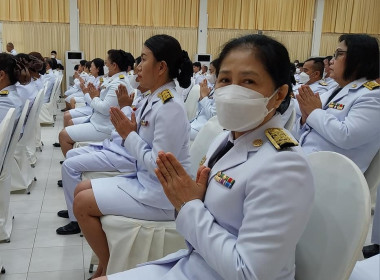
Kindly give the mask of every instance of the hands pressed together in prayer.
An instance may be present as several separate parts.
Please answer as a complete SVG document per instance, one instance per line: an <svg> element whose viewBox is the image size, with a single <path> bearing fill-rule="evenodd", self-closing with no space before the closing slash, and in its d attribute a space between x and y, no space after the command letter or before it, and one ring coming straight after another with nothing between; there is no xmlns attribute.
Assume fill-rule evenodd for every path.
<svg viewBox="0 0 380 280"><path fill-rule="evenodd" d="M118 99L119 107L122 108L126 106L131 106L133 102L134 98L134 94L133 92L130 96L125 86L120 84L118 88L118 90L116 90L116 94Z"/></svg>
<svg viewBox="0 0 380 280"><path fill-rule="evenodd" d="M158 152L157 165L155 172L159 180L163 187L165 194L178 212L185 203L195 199L199 199L203 201L205 196L210 168L202 166L198 169L197 176L195 181L190 177L180 163L172 153L166 153L162 152Z"/></svg>
<svg viewBox="0 0 380 280"><path fill-rule="evenodd" d="M205 97L207 97L210 93L211 91L209 87L208 88L208 84L207 79L204 79L200 84L200 100L201 100Z"/></svg>
<svg viewBox="0 0 380 280"><path fill-rule="evenodd" d="M299 94L295 96L299 104L300 110L302 114L301 121L302 126L306 121L307 117L316 109L320 109L322 108L322 104L318 93L315 94L310 88L308 85L303 85L299 88L298 93Z"/></svg>
<svg viewBox="0 0 380 280"><path fill-rule="evenodd" d="M92 99L96 97L99 97L100 95L100 90L96 89L96 87L91 83L90 82L88 86L87 89L88 87L88 92L91 98Z"/></svg>

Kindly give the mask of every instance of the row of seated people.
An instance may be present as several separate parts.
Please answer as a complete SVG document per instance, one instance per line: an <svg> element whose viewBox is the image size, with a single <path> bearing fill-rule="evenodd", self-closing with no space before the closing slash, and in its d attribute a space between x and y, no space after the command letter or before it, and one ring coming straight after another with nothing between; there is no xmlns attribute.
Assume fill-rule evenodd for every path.
<svg viewBox="0 0 380 280"><path fill-rule="evenodd" d="M49 103L54 84L59 75L62 75L60 71L56 70L57 65L54 58L43 58L41 54L37 52L32 52L29 54L20 53L14 56L9 54L3 53L0 54L0 71L3 72L0 87L0 121L2 121L9 108L16 108L16 117L15 121L17 122L26 101L29 100L29 110L33 104L38 91L42 89L46 83L47 89L44 96L44 103Z"/></svg>
<svg viewBox="0 0 380 280"><path fill-rule="evenodd" d="M62 152L67 156L62 167L63 185L69 213L59 213L73 221L78 220L79 226L100 261L94 277L105 275L109 254L107 242L99 218L104 215L118 215L147 220L176 220L177 230L188 240L189 250L176 253L162 260L107 277L109 279L235 279L294 279L294 254L296 245L309 219L314 193L312 173L304 154L325 150L341 153L353 160L364 173L380 146L378 139L380 128L375 124L379 116L380 89L374 79L379 78L379 46L375 39L367 35L343 35L329 67L337 85L322 96L315 94L308 85L301 85L296 96L300 114L291 133L283 129L284 125L283 115L288 112L293 93L288 52L283 45L263 35L248 35L231 41L225 45L216 64L215 107L220 125L227 130L215 138L194 181L189 174L189 152L190 124L185 113L182 96L176 94L174 78L183 89L191 85L192 63L175 38L165 35L155 35L145 42L136 72L141 93L135 100L130 94L133 90L126 76L126 55L121 51L109 52L106 64L110 72L112 87L108 85L99 92L93 89L85 94L94 113L90 117L89 124L78 129L68 125L60 134L60 140L67 140L70 136L71 142L61 141ZM99 144L73 150L74 135L92 135L97 125L95 116L107 98L108 110L102 110L102 120L110 123L108 136ZM126 175L80 182L81 171L123 171ZM69 223L62 231L70 232L73 224ZM276 133L281 133L281 139L276 138ZM79 141L93 141L97 139L87 139Z"/></svg>

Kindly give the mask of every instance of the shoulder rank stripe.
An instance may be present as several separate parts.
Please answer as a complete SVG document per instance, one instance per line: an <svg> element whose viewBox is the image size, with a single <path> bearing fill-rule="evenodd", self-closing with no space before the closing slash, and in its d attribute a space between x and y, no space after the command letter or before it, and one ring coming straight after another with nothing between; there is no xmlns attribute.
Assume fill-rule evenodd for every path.
<svg viewBox="0 0 380 280"><path fill-rule="evenodd" d="M231 189L235 181L234 179L226 175L220 171L219 171L214 177L215 180L224 186L230 189Z"/></svg>
<svg viewBox="0 0 380 280"><path fill-rule="evenodd" d="M265 134L269 140L277 150L279 150L290 147L294 146L298 146L298 142L296 141L291 137L281 128L270 128L265 130Z"/></svg>
<svg viewBox="0 0 380 280"><path fill-rule="evenodd" d="M1 92L0 90L0 95L8 95L9 93L9 91L7 90L2 90Z"/></svg>
<svg viewBox="0 0 380 280"><path fill-rule="evenodd" d="M376 81L369 81L365 83L362 85L370 90L372 90L376 88L380 87L380 83L379 85Z"/></svg>
<svg viewBox="0 0 380 280"><path fill-rule="evenodd" d="M124 79L124 75L122 74L120 74L119 77L119 79Z"/></svg>
<svg viewBox="0 0 380 280"><path fill-rule="evenodd" d="M167 89L158 94L158 96L162 101L164 104L171 99L175 97L173 95L170 91L170 90Z"/></svg>

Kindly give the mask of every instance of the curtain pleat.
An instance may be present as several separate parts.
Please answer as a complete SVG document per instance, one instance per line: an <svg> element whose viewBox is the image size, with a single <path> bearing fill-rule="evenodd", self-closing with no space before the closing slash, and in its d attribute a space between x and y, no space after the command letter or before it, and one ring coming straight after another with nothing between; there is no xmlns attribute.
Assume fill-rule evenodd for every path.
<svg viewBox="0 0 380 280"><path fill-rule="evenodd" d="M314 10L314 1L306 0L224 0L208 0L208 16L209 28L242 29L288 31L295 31L310 32L312 29Z"/></svg>
<svg viewBox="0 0 380 280"><path fill-rule="evenodd" d="M12 42L19 53L28 53L34 51L40 52L44 56L50 57L50 52L55 49L58 53L58 57L64 62L65 51L69 50L69 24L59 23L45 23L23 22L3 22L3 45L5 46L7 42Z"/></svg>
<svg viewBox="0 0 380 280"><path fill-rule="evenodd" d="M0 0L0 21L28 22L42 22L65 23L69 23L69 0Z"/></svg>
<svg viewBox="0 0 380 280"><path fill-rule="evenodd" d="M87 24L109 25L124 26L140 26L163 27L180 27L193 28L198 26L199 0L146 0L142 1L130 0L78 0L78 6L80 13L80 24Z"/></svg>
<svg viewBox="0 0 380 280"><path fill-rule="evenodd" d="M180 43L183 49L187 51L191 59L194 57L197 49L197 28L163 28L149 27L127 26L95 25L90 25L80 24L80 48L84 51L86 59L92 59L98 57L105 59L108 49L122 49L131 53L133 56L138 57L141 53L142 47L145 40L154 35L159 34L167 34L176 38Z"/></svg>

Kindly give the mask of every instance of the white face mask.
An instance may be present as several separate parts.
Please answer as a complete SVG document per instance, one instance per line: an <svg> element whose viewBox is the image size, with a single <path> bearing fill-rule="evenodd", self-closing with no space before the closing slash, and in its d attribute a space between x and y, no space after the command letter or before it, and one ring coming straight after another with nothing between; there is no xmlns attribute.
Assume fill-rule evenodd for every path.
<svg viewBox="0 0 380 280"><path fill-rule="evenodd" d="M137 75L130 75L128 76L130 83L130 85L135 89L137 89L139 86L139 82L136 81Z"/></svg>
<svg viewBox="0 0 380 280"><path fill-rule="evenodd" d="M310 79L309 75L307 73L303 72L299 75L299 83L306 84Z"/></svg>
<svg viewBox="0 0 380 280"><path fill-rule="evenodd" d="M301 71L300 68L296 68L296 72L298 75Z"/></svg>
<svg viewBox="0 0 380 280"><path fill-rule="evenodd" d="M104 75L108 75L109 71L108 67L104 65L103 67L104 73Z"/></svg>
<svg viewBox="0 0 380 280"><path fill-rule="evenodd" d="M206 77L207 81L211 84L214 85L216 81L216 75L214 74L207 74Z"/></svg>
<svg viewBox="0 0 380 280"><path fill-rule="evenodd" d="M277 89L270 97L265 97L259 92L237 85L229 85L227 86L216 89L214 95L217 114L220 125L224 128L231 131L242 132L256 128L262 123L265 118L274 108L268 111L267 106L269 100L277 93Z"/></svg>
<svg viewBox="0 0 380 280"><path fill-rule="evenodd" d="M55 58L55 55L51 55L51 58Z"/></svg>

